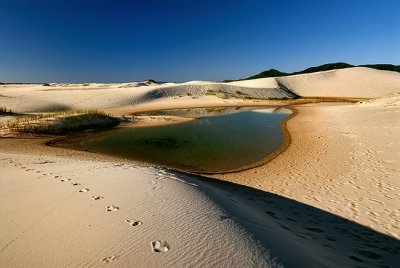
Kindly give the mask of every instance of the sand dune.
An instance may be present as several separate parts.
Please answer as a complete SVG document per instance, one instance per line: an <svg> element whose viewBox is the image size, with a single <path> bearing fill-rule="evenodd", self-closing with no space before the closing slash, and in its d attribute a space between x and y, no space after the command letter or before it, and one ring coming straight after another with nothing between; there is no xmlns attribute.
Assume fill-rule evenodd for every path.
<svg viewBox="0 0 400 268"><path fill-rule="evenodd" d="M346 69L276 78L265 78L227 83L203 81L192 81L180 84L172 83L157 84L152 82L135 82L115 84L51 84L51 86L33 85L6 85L0 86L0 104L19 112L41 112L67 109L108 108L142 104L161 99L172 100L179 97L199 98L207 95L215 97L221 104L225 98L250 99L275 99L292 98L297 96L306 97L344 97L373 98L385 96L400 89L400 73L381 71L368 68L356 67Z"/></svg>
<svg viewBox="0 0 400 268"><path fill-rule="evenodd" d="M163 84L134 82L117 84L52 84L52 86L32 85L6 85L0 86L0 104L19 112L40 112L67 109L107 108L141 104L163 99L171 100L178 97L185 97L196 98L208 95L217 99L234 98L276 99L291 98L298 96L307 97L348 97L371 98L381 97L400 90L400 73L382 71L361 67L346 69L276 78L265 78L227 83L203 81L192 81L180 84L173 83Z"/></svg>
<svg viewBox="0 0 400 268"><path fill-rule="evenodd" d="M310 104L295 107L300 113L286 123L291 137L291 145L286 150L264 166L234 174L214 175L212 179L170 171L160 168L152 168L110 157L43 146L44 139L0 139L0 262L3 266L36 267L73 266L99 266L105 264L122 267L166 266L225 267L261 267L278 266L271 259L278 258L278 262L289 267L394 267L399 262L400 242L399 171L400 162L400 74L363 68L339 70L277 78L267 78L227 83L204 81L157 84L150 81L108 84L0 85L0 105L22 113L69 109L96 108L123 114L127 108L147 111L170 108L248 105L265 105L269 102L243 101L244 97L277 99L301 96L369 98L357 104ZM1 123L13 116L1 116ZM229 182L218 181L214 178L219 178Z"/></svg>
<svg viewBox="0 0 400 268"><path fill-rule="evenodd" d="M346 97L373 98L382 97L400 90L400 74L396 72L384 71L363 67L350 68L306 74L294 75L285 77L271 78L264 78L240 81L230 83L230 84L247 87L262 88L286 88L300 96L305 97Z"/></svg>
<svg viewBox="0 0 400 268"><path fill-rule="evenodd" d="M276 80L300 96L307 97L317 96L322 97L348 97L371 98L383 97L389 94L400 90L400 73L387 71L383 71L362 67L356 67L343 69L309 74L304 74L278 78Z"/></svg>

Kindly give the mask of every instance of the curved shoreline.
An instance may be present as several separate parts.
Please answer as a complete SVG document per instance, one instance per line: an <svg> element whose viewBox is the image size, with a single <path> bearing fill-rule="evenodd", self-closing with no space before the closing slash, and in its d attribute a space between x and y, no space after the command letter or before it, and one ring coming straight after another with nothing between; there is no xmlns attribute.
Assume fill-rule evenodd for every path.
<svg viewBox="0 0 400 268"><path fill-rule="evenodd" d="M291 141L291 137L290 133L287 128L287 122L293 118L298 115L298 110L293 107L289 106L285 107L282 107L292 111L292 113L283 120L282 121L279 127L281 132L282 132L283 137L283 141L281 145L267 156L261 160L254 163L248 166L242 167L242 168L224 172L220 172L206 173L205 172L199 173L189 173L192 174L199 174L207 176L216 175L230 174L249 170L258 168L258 167L266 165L266 164L274 159L286 150L290 145Z"/></svg>
<svg viewBox="0 0 400 268"><path fill-rule="evenodd" d="M370 127L377 123L384 124L383 116L373 108L366 109L361 106L322 105L290 107L297 110L281 127L285 129L285 135L290 138L285 145L285 149L264 165L237 173L217 174L209 179L200 176L197 180L190 180L191 176L181 177L183 183L203 185L202 191L209 191L208 195L233 218L222 222L237 221L253 235L255 240L263 239L267 249L285 263L293 258L287 256L287 252L293 251L310 261L321 264L333 258L341 258L342 263L351 262L350 256L357 256L367 262L374 262L357 254L357 250L365 247L363 238L351 236L348 232L355 234L368 232L381 242L382 248L368 248L369 251L379 254L385 262L393 262L395 254L385 251L384 246L395 248L399 245L398 235L390 220L398 220L398 216L394 214L399 205L382 195L377 196L381 190L390 196L396 193L383 186L375 187L374 172L369 175L361 170L352 170L350 164L367 163L367 171L371 171L377 163L390 157L382 158L377 154L375 164L371 164L363 153L364 147L358 145L358 141L367 142L369 138L379 137L377 150L386 139L379 135L379 129L369 135L363 135L366 121ZM84 181L92 189L102 187L93 172L99 167L107 163L107 172L101 175L108 176L104 189L117 185L121 186L120 179L108 172L116 167L124 167L138 166L131 161L99 154L59 149L43 146L44 139L26 140L19 148L20 153L31 154L30 163L20 162L23 166L39 165L33 161L50 159L47 155L65 155L68 160L61 159L57 160L57 166L71 160L77 162L78 173L64 173ZM79 171L92 161L79 160L96 159L92 171ZM393 178L385 178L383 174L377 174L387 185L395 187ZM369 201L372 192L377 202L382 202L382 206L373 206L368 211L368 206L375 203ZM349 151L359 157L351 161L346 161ZM122 190L106 195L118 199ZM379 216L373 216L375 222L369 221L370 212L378 212ZM352 136L359 136L355 145L348 142ZM333 210L330 200L334 201L339 210ZM132 184L130 172L126 184ZM6 155L7 157L17 159L18 155ZM326 236L332 237L336 241L327 241ZM338 224L347 232L337 230ZM50 196L52 192L48 192L42 196ZM44 154L42 158L35 149ZM4 147L6 151L16 149ZM361 180L353 181L357 175ZM76 203L77 210L82 201ZM42 179L34 183L40 183L46 180ZM316 248L320 254L313 254ZM383 209L391 209L387 214ZM26 153L26 148L33 149ZM360 195L366 199L360 200ZM393 129L398 126L392 124Z"/></svg>
<svg viewBox="0 0 400 268"><path fill-rule="evenodd" d="M290 144L290 134L286 126L287 122L298 114L298 111L294 108L289 106L273 107L266 106L261 108L269 108L286 109L292 111L280 122L279 129L282 134L282 142L279 146L266 156L258 161L246 166L225 171L219 172L196 172L171 166L160 164L156 164L148 162L135 160L115 155L104 153L87 151L90 153L98 154L125 160L145 166L166 168L177 171L189 174L195 174L208 176L213 175L235 173L244 171L262 166L266 164L273 159L286 150ZM82 136L91 135L97 131L89 133L77 133L70 136L62 137L49 140L45 142L45 145L55 147L78 151L83 151L72 147L67 145L60 145L59 142L63 143L66 140L76 139ZM187 117L174 116L175 121L168 123L162 122L149 124L145 123L140 125L133 123L128 126L124 125L118 126L115 128L124 128L129 127L134 128L151 127L184 123L196 119L194 118L185 118ZM162 118L167 116L147 116L147 118L157 117ZM114 127L105 131L113 131ZM255 107L253 106L243 106L246 107Z"/></svg>
<svg viewBox="0 0 400 268"><path fill-rule="evenodd" d="M299 111L291 104L283 106L274 106L257 103L252 105L246 105L228 104L220 107L246 107L269 108L282 108L290 110L291 112L280 124L279 128L282 133L283 137L282 143L279 147L262 159L250 165L228 171L220 172L193 172L186 170L168 166L155 164L147 162L134 160L113 155L95 152L84 151L66 146L59 146L54 142L67 138L68 140L68 136L61 137L51 136L49 138L45 138L43 145L64 150L75 152L82 152L87 156L89 160L105 157L105 158L123 162L132 163L136 164L140 166L160 168L166 168L189 174L194 174L203 175L208 177L229 175L244 172L251 170L255 170L266 165L287 150L291 143L291 134L287 127L287 123L298 115ZM173 124L179 124L193 119L183 120L184 117L175 116L175 121L166 122L164 121L149 122L148 118L155 116L143 116L147 118L146 122L138 125L134 123L128 127L149 127ZM207 107L193 107L189 106L184 108L181 107L177 109L209 108L214 108L219 106L211 105ZM140 110L136 113L148 112L146 109L144 111ZM81 133L76 133L71 136L79 135L84 135ZM160 108L162 109L151 111L162 111L166 109ZM167 116L159 116L158 119L163 118ZM112 131L112 129L104 130L105 131ZM320 102L325 103L321 98ZM342 99L342 103L347 103ZM353 102L353 100L348 100L349 102ZM125 126L116 126L119 127L127 127ZM333 103L337 103L338 99ZM40 136L37 138L44 138ZM10 139L14 139L11 136Z"/></svg>

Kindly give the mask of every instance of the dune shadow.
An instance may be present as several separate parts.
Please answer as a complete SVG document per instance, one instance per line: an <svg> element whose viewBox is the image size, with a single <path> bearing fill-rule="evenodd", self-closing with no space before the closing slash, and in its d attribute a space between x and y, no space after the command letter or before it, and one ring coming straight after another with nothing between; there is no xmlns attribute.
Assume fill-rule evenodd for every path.
<svg viewBox="0 0 400 268"><path fill-rule="evenodd" d="M370 228L320 209L310 206L288 198L249 187L196 175L191 175L175 171L168 172L184 181L197 185L208 197L222 207L226 214L221 216L221 220L232 220L239 224L251 235L253 239L270 251L270 255L276 258L286 267L400 267L400 241L390 236L378 232Z"/></svg>

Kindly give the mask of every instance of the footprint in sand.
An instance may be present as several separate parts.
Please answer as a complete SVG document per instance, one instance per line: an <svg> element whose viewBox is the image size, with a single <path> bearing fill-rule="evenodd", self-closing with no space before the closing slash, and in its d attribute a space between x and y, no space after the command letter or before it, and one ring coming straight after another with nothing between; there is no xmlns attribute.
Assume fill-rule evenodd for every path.
<svg viewBox="0 0 400 268"><path fill-rule="evenodd" d="M99 200L105 198L101 196L92 196L91 198L94 200Z"/></svg>
<svg viewBox="0 0 400 268"><path fill-rule="evenodd" d="M70 179L62 179L59 181L64 182L66 182L72 180Z"/></svg>
<svg viewBox="0 0 400 268"><path fill-rule="evenodd" d="M107 206L105 210L108 211L115 211L119 210L119 207L117 206L112 206L114 205L110 206Z"/></svg>
<svg viewBox="0 0 400 268"><path fill-rule="evenodd" d="M71 183L72 186L76 186L80 185L80 183Z"/></svg>
<svg viewBox="0 0 400 268"><path fill-rule="evenodd" d="M110 257L103 258L101 261L105 263L108 263L113 261L117 259L117 257L115 256L108 256Z"/></svg>
<svg viewBox="0 0 400 268"><path fill-rule="evenodd" d="M141 221L137 221L133 219L129 219L125 221L130 225L134 227L136 226L140 226L142 223Z"/></svg>
<svg viewBox="0 0 400 268"><path fill-rule="evenodd" d="M158 253L163 252L167 252L170 248L169 244L165 241L156 240L156 241L151 242L152 249L153 251Z"/></svg>
<svg viewBox="0 0 400 268"><path fill-rule="evenodd" d="M80 189L79 192L87 192L91 189L84 188L82 189Z"/></svg>

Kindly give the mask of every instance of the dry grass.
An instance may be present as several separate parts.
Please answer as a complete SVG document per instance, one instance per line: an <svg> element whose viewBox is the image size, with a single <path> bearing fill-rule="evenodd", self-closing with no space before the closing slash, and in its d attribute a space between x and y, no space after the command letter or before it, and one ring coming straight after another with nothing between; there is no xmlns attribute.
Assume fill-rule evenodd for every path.
<svg viewBox="0 0 400 268"><path fill-rule="evenodd" d="M212 90L210 89L206 91L206 95L213 95L217 97L222 99L226 99L232 97L232 94L230 94L221 90Z"/></svg>
<svg viewBox="0 0 400 268"><path fill-rule="evenodd" d="M0 115L11 115L16 114L10 109L5 108L7 107L2 107L1 105L0 110Z"/></svg>
<svg viewBox="0 0 400 268"><path fill-rule="evenodd" d="M24 133L47 134L63 134L71 132L81 131L91 129L97 129L114 127L119 124L120 120L102 112L95 110L79 110L75 111L65 111L37 114L8 121L3 127L14 133Z"/></svg>

